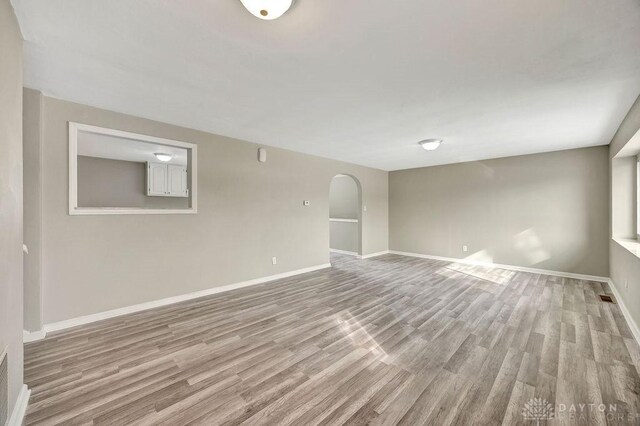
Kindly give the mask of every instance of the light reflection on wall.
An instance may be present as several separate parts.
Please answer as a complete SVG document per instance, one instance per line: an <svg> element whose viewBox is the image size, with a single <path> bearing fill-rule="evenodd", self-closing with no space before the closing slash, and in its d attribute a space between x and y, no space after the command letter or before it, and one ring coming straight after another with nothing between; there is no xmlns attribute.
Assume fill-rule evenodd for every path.
<svg viewBox="0 0 640 426"><path fill-rule="evenodd" d="M542 241L541 240L532 227L519 233L514 236L514 247L523 255L530 265L535 265L550 259L551 258L550 253L544 250Z"/></svg>

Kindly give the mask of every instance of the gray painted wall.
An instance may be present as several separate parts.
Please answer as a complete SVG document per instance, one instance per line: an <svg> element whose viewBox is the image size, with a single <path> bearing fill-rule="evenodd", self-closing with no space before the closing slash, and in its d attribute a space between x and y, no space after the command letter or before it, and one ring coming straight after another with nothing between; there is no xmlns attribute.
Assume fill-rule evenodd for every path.
<svg viewBox="0 0 640 426"><path fill-rule="evenodd" d="M146 195L146 163L82 156L78 156L77 163L78 185L78 207L132 207L151 208L174 209L189 208L189 197L158 197Z"/></svg>
<svg viewBox="0 0 640 426"><path fill-rule="evenodd" d="M610 239L610 276L616 286L629 312L636 324L640 324L640 259L616 242ZM611 143L609 153L611 160L616 155L640 128L640 96L620 126ZM624 181L618 180L615 188L612 187L612 201L610 205L612 211L611 218L617 216L617 212L613 211L616 192L628 192L633 198L635 191L634 183L628 179ZM628 282L628 288L625 288L625 282ZM611 180L613 184L613 175Z"/></svg>
<svg viewBox="0 0 640 426"><path fill-rule="evenodd" d="M330 218L353 219L358 219L359 208L358 189L357 185L353 178L346 176L338 176L333 178L330 185Z"/></svg>
<svg viewBox="0 0 640 426"><path fill-rule="evenodd" d="M391 172L389 176L390 230L390 250L459 258L469 258L503 264L601 276L608 276L608 176L609 170L607 146L449 165ZM468 245L468 253L462 252L462 245Z"/></svg>
<svg viewBox="0 0 640 426"><path fill-rule="evenodd" d="M258 163L256 154L259 145L45 97L44 101L43 178L43 322L48 323L163 298L328 263L329 259L329 187L333 176L344 173L356 176L362 184L363 198L369 210L362 216L364 254L388 250L388 172L268 147L268 163ZM68 216L68 181L68 121L72 121L194 143L198 144L198 215L182 215ZM277 266L271 263L271 256L278 256ZM310 200L311 206L303 206L303 200Z"/></svg>
<svg viewBox="0 0 640 426"><path fill-rule="evenodd" d="M358 223L334 222L330 222L330 249L345 251L357 254L359 253L358 238Z"/></svg>
<svg viewBox="0 0 640 426"><path fill-rule="evenodd" d="M23 346L22 341L23 319L23 257L22 253L23 229L22 122L22 38L13 9L8 0L0 0L0 141L2 148L0 159L0 321L0 352L7 348L8 357L9 405L10 415L23 383Z"/></svg>
<svg viewBox="0 0 640 426"><path fill-rule="evenodd" d="M344 175L334 177L331 182L330 189L330 217L342 219L359 219L359 196L357 182L350 176ZM359 253L359 224L346 222L330 222L330 248L355 253Z"/></svg>
<svg viewBox="0 0 640 426"><path fill-rule="evenodd" d="M29 250L29 254L24 256L24 329L28 331L39 331L42 323L41 314L41 291L42 273L41 269L42 259L42 109L43 99L41 93L30 89L24 89L23 94L23 157L24 161L23 174L25 191L23 195L24 199L24 242Z"/></svg>

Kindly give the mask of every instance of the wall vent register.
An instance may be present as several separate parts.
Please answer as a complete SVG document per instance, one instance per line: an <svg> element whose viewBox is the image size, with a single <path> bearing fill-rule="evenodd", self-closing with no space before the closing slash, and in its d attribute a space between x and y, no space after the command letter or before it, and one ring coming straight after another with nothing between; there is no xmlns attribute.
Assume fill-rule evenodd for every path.
<svg viewBox="0 0 640 426"><path fill-rule="evenodd" d="M601 295L599 296L601 300L602 301L608 303L615 303L612 297L608 295Z"/></svg>

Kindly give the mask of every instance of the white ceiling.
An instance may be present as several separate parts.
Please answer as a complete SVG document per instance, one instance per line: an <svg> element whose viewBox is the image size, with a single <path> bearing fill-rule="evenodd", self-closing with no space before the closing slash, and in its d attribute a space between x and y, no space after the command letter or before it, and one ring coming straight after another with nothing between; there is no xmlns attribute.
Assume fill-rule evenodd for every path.
<svg viewBox="0 0 640 426"><path fill-rule="evenodd" d="M171 146L157 144L108 135L100 134L84 131L79 131L77 138L77 149L78 155L93 157L136 162L161 162L153 155L156 153L163 153L170 154L174 157L167 164L187 165L188 159L187 149Z"/></svg>
<svg viewBox="0 0 640 426"><path fill-rule="evenodd" d="M297 0L291 10L277 21L262 21L252 16L237 0L13 0L25 39L25 84L50 96L260 143L389 170L607 144L640 91L640 0ZM425 138L443 138L446 142L435 152L423 151L416 143Z"/></svg>

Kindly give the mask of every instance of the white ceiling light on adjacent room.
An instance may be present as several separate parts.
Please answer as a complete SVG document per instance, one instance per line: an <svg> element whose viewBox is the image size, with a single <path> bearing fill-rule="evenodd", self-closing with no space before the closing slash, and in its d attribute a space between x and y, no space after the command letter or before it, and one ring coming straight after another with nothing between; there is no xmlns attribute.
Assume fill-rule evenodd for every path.
<svg viewBox="0 0 640 426"><path fill-rule="evenodd" d="M422 147L424 149L428 151L432 151L437 149L438 148L439 148L442 143L442 139L428 139L420 142L419 143Z"/></svg>
<svg viewBox="0 0 640 426"><path fill-rule="evenodd" d="M258 18L265 20L273 20L278 18L288 11L294 0L241 0L242 3L248 11Z"/></svg>
<svg viewBox="0 0 640 426"><path fill-rule="evenodd" d="M165 162L169 162L173 157L173 155L172 154L164 153L154 153L155 157L160 161Z"/></svg>

